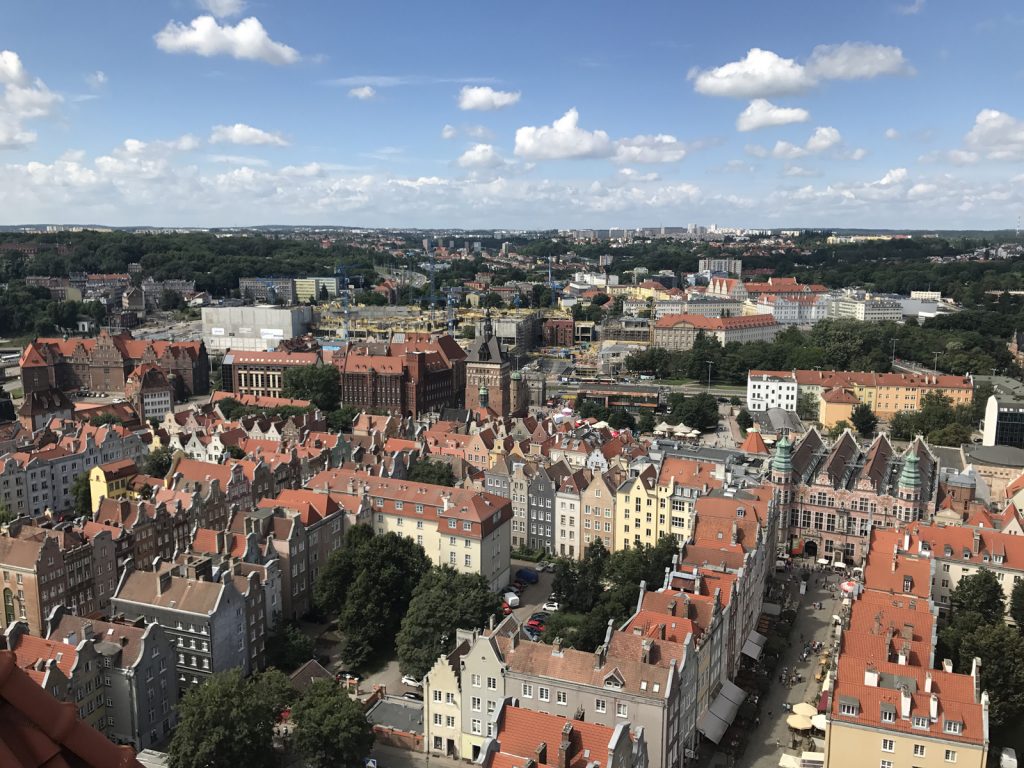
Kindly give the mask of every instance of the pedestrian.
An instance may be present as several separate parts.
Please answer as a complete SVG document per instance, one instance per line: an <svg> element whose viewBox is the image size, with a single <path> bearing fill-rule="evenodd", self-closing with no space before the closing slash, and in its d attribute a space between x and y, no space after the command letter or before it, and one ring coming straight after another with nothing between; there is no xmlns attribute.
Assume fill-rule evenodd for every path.
<svg viewBox="0 0 1024 768"><path fill-rule="evenodd" d="M768 718L771 719L772 719L772 710L769 709L767 713Z"/></svg>

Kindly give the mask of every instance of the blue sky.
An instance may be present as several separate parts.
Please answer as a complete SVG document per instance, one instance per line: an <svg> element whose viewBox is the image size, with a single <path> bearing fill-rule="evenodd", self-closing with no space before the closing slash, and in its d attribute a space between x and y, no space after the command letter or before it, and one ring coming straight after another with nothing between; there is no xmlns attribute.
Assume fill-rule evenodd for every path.
<svg viewBox="0 0 1024 768"><path fill-rule="evenodd" d="M345 2L245 0L91 0L87 3L37 0L0 5L0 224L45 222L217 226L275 223L387 226L548 228L709 224L758 227L833 226L916 228L1008 228L1024 210L1024 66L1017 53L1024 28L1024 10L1018 2L913 0L846 2L585 1L496 3Z"/></svg>

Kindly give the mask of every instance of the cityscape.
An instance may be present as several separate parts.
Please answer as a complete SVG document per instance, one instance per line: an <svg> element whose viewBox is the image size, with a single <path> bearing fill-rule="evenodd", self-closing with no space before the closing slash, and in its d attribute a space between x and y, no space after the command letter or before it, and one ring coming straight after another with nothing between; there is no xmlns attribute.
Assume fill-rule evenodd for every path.
<svg viewBox="0 0 1024 768"><path fill-rule="evenodd" d="M1024 740L1024 140L1017 89L1020 9L999 0L958 8L917 0L836 9L802 1L784 18L770 7L704 8L643 0L625 36L621 10L564 3L531 20L523 8L285 5L249 0L183 0L121 9L24 5L4 11L0 46L0 765L146 768L775 768L1016 768Z"/></svg>

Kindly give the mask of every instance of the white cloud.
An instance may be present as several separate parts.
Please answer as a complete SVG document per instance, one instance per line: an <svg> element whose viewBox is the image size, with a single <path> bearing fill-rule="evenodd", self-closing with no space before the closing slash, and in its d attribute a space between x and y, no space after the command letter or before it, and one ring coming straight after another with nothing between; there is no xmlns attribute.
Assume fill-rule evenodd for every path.
<svg viewBox="0 0 1024 768"><path fill-rule="evenodd" d="M841 143L842 139L839 131L833 127L818 127L806 143L805 148L807 152L813 154L822 152L835 146Z"/></svg>
<svg viewBox="0 0 1024 768"><path fill-rule="evenodd" d="M901 134L897 129L889 127L885 130L884 135L886 139L891 140L895 140L900 138Z"/></svg>
<svg viewBox="0 0 1024 768"><path fill-rule="evenodd" d="M25 69L19 55L13 51L3 50L0 54L0 150L25 147L35 142L37 134L24 126L25 121L51 116L64 98L51 91L40 78L32 78Z"/></svg>
<svg viewBox="0 0 1024 768"><path fill-rule="evenodd" d="M883 75L909 74L913 72L899 48L860 42L846 42L836 45L820 45L814 48L805 65L790 58L785 58L772 51L758 48L751 48L743 58L708 70L691 69L688 76L697 92L707 95L741 98L760 98L801 93L826 80L868 79Z"/></svg>
<svg viewBox="0 0 1024 768"><path fill-rule="evenodd" d="M911 74L913 71L905 59L901 50L897 47L857 42L845 42L838 45L820 45L815 47L807 63L807 70L811 76L820 80L840 80L869 79L884 75Z"/></svg>
<svg viewBox="0 0 1024 768"><path fill-rule="evenodd" d="M261 145L288 146L288 142L280 134L268 132L242 123L237 123L233 125L220 125L214 126L209 141L214 144L221 143L227 143L243 145Z"/></svg>
<svg viewBox="0 0 1024 768"><path fill-rule="evenodd" d="M464 129L466 134L470 137L479 140L489 140L492 138L492 134L490 130L484 126L480 125L470 125Z"/></svg>
<svg viewBox="0 0 1024 768"><path fill-rule="evenodd" d="M868 151L864 148L856 148L849 153L849 158L855 161L861 160L868 155Z"/></svg>
<svg viewBox="0 0 1024 768"><path fill-rule="evenodd" d="M833 127L817 127L804 145L797 145L790 142L781 140L776 142L770 153L773 157L781 159L795 159L809 155L818 154L838 146L843 142L840 132ZM766 157L770 151L758 145L748 145L745 152L756 157ZM861 159L861 155L853 159Z"/></svg>
<svg viewBox="0 0 1024 768"><path fill-rule="evenodd" d="M349 90L348 95L359 100L372 100L376 95L376 91L373 86L365 85L363 86L355 87Z"/></svg>
<svg viewBox="0 0 1024 768"><path fill-rule="evenodd" d="M212 154L207 157L211 162L234 165L247 166L255 166L257 167L270 165L267 160L260 158L228 154Z"/></svg>
<svg viewBox="0 0 1024 768"><path fill-rule="evenodd" d="M788 108L776 106L766 99L760 98L751 101L747 108L738 117L736 123L737 131L746 132L768 127L780 126L789 124L806 122L809 118L809 114L807 110L800 108Z"/></svg>
<svg viewBox="0 0 1024 768"><path fill-rule="evenodd" d="M915 15L924 9L927 0L913 0L909 5L900 5L895 8L896 12L905 15Z"/></svg>
<svg viewBox="0 0 1024 768"><path fill-rule="evenodd" d="M454 139L457 135L457 129L453 126L449 124L445 124L442 129L441 133L441 137L446 140Z"/></svg>
<svg viewBox="0 0 1024 768"><path fill-rule="evenodd" d="M215 16L221 18L233 16L241 14L246 7L247 3L243 0L197 0L197 5Z"/></svg>
<svg viewBox="0 0 1024 768"><path fill-rule="evenodd" d="M505 164L504 160L491 144L479 143L469 148L458 158L457 163L461 168L494 168Z"/></svg>
<svg viewBox="0 0 1024 768"><path fill-rule="evenodd" d="M696 69L690 71L687 78L694 82L694 87L697 92L707 95L747 98L789 94L804 91L815 83L802 66L792 59L783 58L774 52L752 47L743 59L712 69L703 71Z"/></svg>
<svg viewBox="0 0 1024 768"><path fill-rule="evenodd" d="M488 86L465 86L460 90L458 103L461 110L468 110L491 111L504 108L518 103L521 97L521 92L498 91Z"/></svg>
<svg viewBox="0 0 1024 768"><path fill-rule="evenodd" d="M518 128L515 135L515 155L530 160L541 160L604 157L612 154L615 149L606 132L601 130L589 131L580 128L578 112L574 106L549 126L526 126Z"/></svg>
<svg viewBox="0 0 1024 768"><path fill-rule="evenodd" d="M640 135L630 138L621 139L615 142L615 153L613 158L616 162L645 164L662 163L671 163L681 161L687 153L686 147L672 135L659 134L657 135Z"/></svg>
<svg viewBox="0 0 1024 768"><path fill-rule="evenodd" d="M646 183L658 181L661 177L655 172L641 173L631 168L626 167L619 169L618 174L621 178L633 182L644 182Z"/></svg>
<svg viewBox="0 0 1024 768"><path fill-rule="evenodd" d="M108 77L105 72L101 70L98 70L89 74L85 78L86 82L91 88L96 89L102 88L108 81Z"/></svg>
<svg viewBox="0 0 1024 768"><path fill-rule="evenodd" d="M879 186L888 186L896 184L900 184L906 180L908 176L908 172L906 168L894 168L896 169L891 169L880 179L875 183Z"/></svg>
<svg viewBox="0 0 1024 768"><path fill-rule="evenodd" d="M807 177L820 175L817 171L799 166L795 165L787 165L783 172L785 176L796 177Z"/></svg>
<svg viewBox="0 0 1024 768"><path fill-rule="evenodd" d="M977 114L974 125L965 137L966 144L974 151L988 159L999 160L1024 160L1024 122L1006 113L992 109L984 109Z"/></svg>
<svg viewBox="0 0 1024 768"><path fill-rule="evenodd" d="M298 52L289 46L271 39L260 21L254 17L245 18L233 26L226 24L221 26L213 16L205 15L196 18L187 26L178 22L172 21L153 37L158 48L169 53L191 53L206 57L228 55L236 59L259 60L276 65L296 63L300 57Z"/></svg>

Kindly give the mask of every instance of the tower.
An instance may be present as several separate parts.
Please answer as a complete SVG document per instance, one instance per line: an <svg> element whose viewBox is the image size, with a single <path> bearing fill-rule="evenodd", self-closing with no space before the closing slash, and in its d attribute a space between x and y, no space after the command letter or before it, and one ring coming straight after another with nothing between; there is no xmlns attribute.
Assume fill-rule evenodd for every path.
<svg viewBox="0 0 1024 768"><path fill-rule="evenodd" d="M919 469L919 458L916 452L914 443L907 452L897 485L897 491L901 504L901 508L898 514L899 519L904 522L910 522L918 520L921 491L921 477Z"/></svg>
<svg viewBox="0 0 1024 768"><path fill-rule="evenodd" d="M494 335L491 317L488 309L485 316L481 332L471 345L465 362L466 370L465 404L467 409L473 410L488 407L503 417L510 414L511 364L507 355Z"/></svg>
<svg viewBox="0 0 1024 768"><path fill-rule="evenodd" d="M792 445L784 434L776 445L775 453L771 461L771 483L775 486L780 504L787 504L791 501L792 467Z"/></svg>
<svg viewBox="0 0 1024 768"><path fill-rule="evenodd" d="M517 370L512 372L510 376L510 403L509 414L515 416L527 414L529 399L528 385L521 372Z"/></svg>

